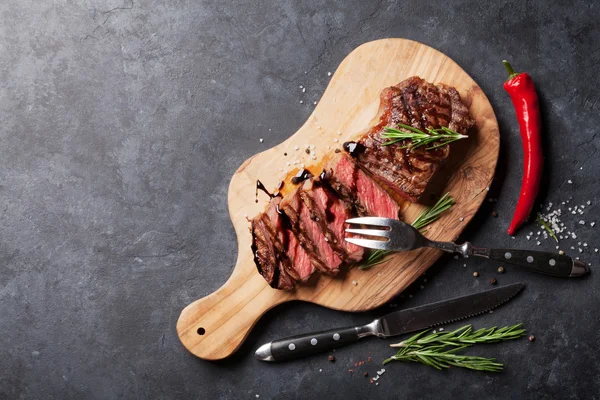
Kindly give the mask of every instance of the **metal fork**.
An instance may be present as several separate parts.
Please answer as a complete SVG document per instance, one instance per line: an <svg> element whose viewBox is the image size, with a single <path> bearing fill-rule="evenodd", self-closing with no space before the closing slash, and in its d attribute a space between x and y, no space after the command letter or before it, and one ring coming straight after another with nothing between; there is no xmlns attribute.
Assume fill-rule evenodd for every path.
<svg viewBox="0 0 600 400"><path fill-rule="evenodd" d="M408 251L426 247L434 248L451 253L457 253L466 258L473 256L482 257L505 263L524 267L536 272L561 277L577 277L585 275L589 272L587 265L579 260L575 260L568 256L548 252L512 249L496 249L478 248L467 242L460 245L450 242L440 242L427 239L415 228L404 222L392 219L375 217L361 217L347 220L345 223L375 227L378 229L362 229L348 228L345 232L373 237L381 239L368 239L352 237L345 237L346 241L367 248L391 251Z"/></svg>

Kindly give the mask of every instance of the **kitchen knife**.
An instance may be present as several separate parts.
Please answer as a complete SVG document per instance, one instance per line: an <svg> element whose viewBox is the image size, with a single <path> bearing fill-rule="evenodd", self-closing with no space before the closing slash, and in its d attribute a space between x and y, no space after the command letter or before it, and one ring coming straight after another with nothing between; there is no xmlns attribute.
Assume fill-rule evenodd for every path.
<svg viewBox="0 0 600 400"><path fill-rule="evenodd" d="M364 326L342 328L312 333L302 334L273 341L260 346L255 353L256 358L262 361L285 361L331 350L337 347L356 342L361 338L368 336L389 337L429 328L467 318L490 311L513 298L525 287L525 283L518 283L484 291L476 294L459 297L391 313L376 319Z"/></svg>

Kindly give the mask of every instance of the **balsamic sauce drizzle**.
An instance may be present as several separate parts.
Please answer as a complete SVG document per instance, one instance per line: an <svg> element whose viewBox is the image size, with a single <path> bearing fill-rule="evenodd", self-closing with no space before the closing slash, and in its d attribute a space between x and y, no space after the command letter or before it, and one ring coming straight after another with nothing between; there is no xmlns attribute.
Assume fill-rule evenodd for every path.
<svg viewBox="0 0 600 400"><path fill-rule="evenodd" d="M255 202L258 203L258 191L260 190L264 192L271 199L280 196L280 191L283 186L284 186L284 182L283 181L279 182L274 193L270 193L266 188L263 183L259 180L257 180L256 183Z"/></svg>

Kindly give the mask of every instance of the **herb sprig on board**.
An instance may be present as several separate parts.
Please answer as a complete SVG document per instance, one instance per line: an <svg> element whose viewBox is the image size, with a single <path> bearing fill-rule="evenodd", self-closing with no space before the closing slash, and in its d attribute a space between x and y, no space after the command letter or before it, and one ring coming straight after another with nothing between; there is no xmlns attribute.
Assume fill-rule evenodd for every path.
<svg viewBox="0 0 600 400"><path fill-rule="evenodd" d="M491 372L497 372L503 370L503 364L499 363L493 358L455 354L459 351L479 343L493 343L520 338L526 334L521 324L499 328L484 328L474 331L470 324L451 332L438 332L425 336L428 330L421 332L406 340L390 346L400 349L397 354L385 360L383 364L395 361L416 362L431 366L439 370L450 368L451 366Z"/></svg>
<svg viewBox="0 0 600 400"><path fill-rule="evenodd" d="M451 208L455 203L454 199L449 193L445 193L432 207L426 209L410 224L418 230L422 230L426 227L440 218L442 213ZM359 265L359 269L364 270L383 262L386 256L392 253L391 251L383 250L375 250L370 252L366 259Z"/></svg>
<svg viewBox="0 0 600 400"><path fill-rule="evenodd" d="M381 137L389 140L382 145L388 146L408 139L411 142L400 147L413 149L425 146L430 146L425 148L427 150L432 150L461 139L469 137L459 133L446 127L443 127L438 129L428 128L424 131L405 124L398 124L398 128L385 127Z"/></svg>

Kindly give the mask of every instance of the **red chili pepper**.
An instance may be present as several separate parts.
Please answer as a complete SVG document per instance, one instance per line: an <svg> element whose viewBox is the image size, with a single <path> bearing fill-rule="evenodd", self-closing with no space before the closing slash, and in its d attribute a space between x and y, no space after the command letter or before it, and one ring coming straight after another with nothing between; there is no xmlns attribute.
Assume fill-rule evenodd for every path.
<svg viewBox="0 0 600 400"><path fill-rule="evenodd" d="M512 220L508 229L509 235L513 235L518 228L527 220L533 208L539 190L543 166L543 158L541 140L541 120L538 99L532 78L526 73L516 73L510 64L505 59L503 63L509 74L509 78L504 84L504 88L510 96L514 106L519 124L524 156L524 169L520 196Z"/></svg>

